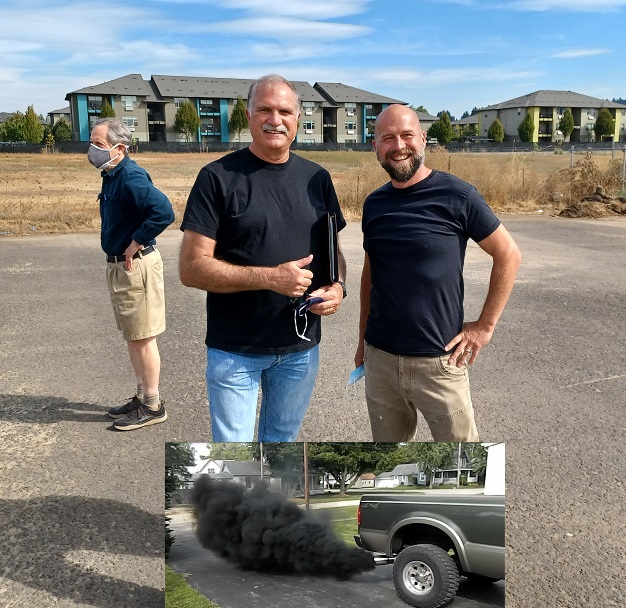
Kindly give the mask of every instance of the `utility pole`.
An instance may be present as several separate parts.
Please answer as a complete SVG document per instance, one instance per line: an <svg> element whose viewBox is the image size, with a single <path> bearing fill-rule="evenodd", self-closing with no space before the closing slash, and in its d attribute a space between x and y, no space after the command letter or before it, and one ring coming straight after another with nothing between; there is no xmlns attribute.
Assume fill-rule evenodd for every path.
<svg viewBox="0 0 626 608"><path fill-rule="evenodd" d="M461 469L461 443L458 443L457 465L457 472L456 489L459 489L460 485Z"/></svg>
<svg viewBox="0 0 626 608"><path fill-rule="evenodd" d="M264 463L263 446L263 442L259 442L260 452L260 469L261 481L264 481Z"/></svg>
<svg viewBox="0 0 626 608"><path fill-rule="evenodd" d="M622 194L626 194L625 190L626 184L626 145L624 145L623 150L622 176Z"/></svg>
<svg viewBox="0 0 626 608"><path fill-rule="evenodd" d="M303 441L304 465L304 484L305 506L305 510L309 510L309 489L308 466L308 443Z"/></svg>

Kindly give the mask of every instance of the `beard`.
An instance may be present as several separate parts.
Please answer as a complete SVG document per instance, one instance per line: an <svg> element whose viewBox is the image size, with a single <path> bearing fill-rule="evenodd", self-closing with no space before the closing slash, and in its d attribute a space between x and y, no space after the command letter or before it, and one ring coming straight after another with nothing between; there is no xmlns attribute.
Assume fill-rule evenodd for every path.
<svg viewBox="0 0 626 608"><path fill-rule="evenodd" d="M424 150L420 153L409 147L387 153L383 160L380 156L378 150L376 152L377 158L380 164L394 181L401 183L405 183L413 177L424 162L425 155ZM389 161L395 157L404 156L409 155L408 160L408 164L394 165Z"/></svg>

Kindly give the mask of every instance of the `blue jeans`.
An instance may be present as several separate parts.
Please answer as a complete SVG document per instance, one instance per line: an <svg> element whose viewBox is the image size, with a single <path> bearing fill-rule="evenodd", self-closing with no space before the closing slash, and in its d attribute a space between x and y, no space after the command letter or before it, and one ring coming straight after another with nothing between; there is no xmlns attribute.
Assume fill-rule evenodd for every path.
<svg viewBox="0 0 626 608"><path fill-rule="evenodd" d="M271 442L287 442L296 440L312 394L319 365L319 345L304 351L285 355L251 355L224 351L207 347L207 369L206 373L213 442L252 442L254 437L257 404L260 384L262 393L258 433L258 441Z"/></svg>

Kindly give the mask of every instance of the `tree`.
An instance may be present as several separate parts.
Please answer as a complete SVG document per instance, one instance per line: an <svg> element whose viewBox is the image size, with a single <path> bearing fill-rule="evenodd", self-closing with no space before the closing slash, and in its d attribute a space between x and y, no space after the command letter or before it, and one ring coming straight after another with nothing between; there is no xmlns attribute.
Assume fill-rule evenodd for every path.
<svg viewBox="0 0 626 608"><path fill-rule="evenodd" d="M478 126L475 124L470 124L465 126L462 130L462 135L471 137L474 136L478 136Z"/></svg>
<svg viewBox="0 0 626 608"><path fill-rule="evenodd" d="M34 107L30 104L24 117L24 140L29 143L36 144L41 143L44 135L44 128L34 110Z"/></svg>
<svg viewBox="0 0 626 608"><path fill-rule="evenodd" d="M520 138L522 142L532 142L534 135L535 126L531 115L528 112L518 127L518 133Z"/></svg>
<svg viewBox="0 0 626 608"><path fill-rule="evenodd" d="M597 117L594 130L596 139L596 141L603 141L605 138L614 137L615 120L607 108L601 108Z"/></svg>
<svg viewBox="0 0 626 608"><path fill-rule="evenodd" d="M559 122L558 128L563 134L565 138L568 138L574 130L574 118L572 112L570 108L566 108Z"/></svg>
<svg viewBox="0 0 626 608"><path fill-rule="evenodd" d="M190 138L196 134L201 124L201 120L195 108L191 102L187 101L180 102L180 104L175 116L174 125L174 130L184 136L187 142L189 142Z"/></svg>
<svg viewBox="0 0 626 608"><path fill-rule="evenodd" d="M428 110L422 105L421 105L416 108L412 106L410 106L414 111L423 113L428 114L429 114Z"/></svg>
<svg viewBox="0 0 626 608"><path fill-rule="evenodd" d="M100 117L101 119L110 117L113 118L116 116L115 111L109 101L105 96L101 110Z"/></svg>
<svg viewBox="0 0 626 608"><path fill-rule="evenodd" d="M189 443L165 443L165 508L168 509L171 505L171 493L184 487L191 477L187 467L195 465L195 459L193 449ZM165 537L165 555L167 558L171 546L175 540L168 525L170 518L166 516Z"/></svg>
<svg viewBox="0 0 626 608"><path fill-rule="evenodd" d="M468 111L464 111L461 117L461 120L470 116L470 113Z"/></svg>
<svg viewBox="0 0 626 608"><path fill-rule="evenodd" d="M225 460L250 461L254 459L255 449L251 443L218 443L208 444L210 451L210 455L200 457L203 461L209 458L217 460Z"/></svg>
<svg viewBox="0 0 626 608"><path fill-rule="evenodd" d="M439 113L440 117L439 120L434 122L429 129L427 133L428 137L437 139L440 144L445 144L450 142L454 134L448 113L444 111Z"/></svg>
<svg viewBox="0 0 626 608"><path fill-rule="evenodd" d="M62 118L61 118L55 122L52 127L52 133L56 141L71 141L72 137L72 130L70 125Z"/></svg>
<svg viewBox="0 0 626 608"><path fill-rule="evenodd" d="M486 448L479 444L472 444L475 446L469 455L470 460L469 465L473 471L477 473L479 480L484 481L487 465L487 456L488 452Z"/></svg>
<svg viewBox="0 0 626 608"><path fill-rule="evenodd" d="M504 133L504 129L502 124L497 117L491 124L488 130L488 138L494 141L499 142L503 142L505 134Z"/></svg>
<svg viewBox="0 0 626 608"><path fill-rule="evenodd" d="M9 116L1 126L1 140L11 142L16 142L25 141L25 115L18 111Z"/></svg>
<svg viewBox="0 0 626 608"><path fill-rule="evenodd" d="M344 494L357 480L362 473L384 468L389 465L391 454L397 450L397 444L393 443L311 443L309 449L309 460L310 466L333 476L340 486L340 494Z"/></svg>
<svg viewBox="0 0 626 608"><path fill-rule="evenodd" d="M243 130L248 128L248 121L246 113L246 107L240 95L239 95L228 123L231 130L237 133L238 140L241 141L241 133Z"/></svg>
<svg viewBox="0 0 626 608"><path fill-rule="evenodd" d="M294 488L298 484L304 473L304 467L303 444L295 442L274 442L272 443L263 443L263 447L264 457L270 465L273 475L280 476L283 484L290 488ZM259 443L257 446L256 458L260 458Z"/></svg>

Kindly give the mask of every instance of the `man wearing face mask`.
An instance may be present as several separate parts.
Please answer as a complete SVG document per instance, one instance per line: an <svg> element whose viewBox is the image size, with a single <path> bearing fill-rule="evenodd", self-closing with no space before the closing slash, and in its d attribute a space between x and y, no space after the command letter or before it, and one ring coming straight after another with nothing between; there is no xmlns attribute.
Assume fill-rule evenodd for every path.
<svg viewBox="0 0 626 608"><path fill-rule="evenodd" d="M434 440L476 442L478 437L469 387L468 366L474 363L481 348L488 344L512 290L521 256L514 240L473 186L449 174L427 168L424 164L426 137L413 108L393 104L380 113L375 124L374 149L381 166L389 173L391 181L368 196L364 204L362 223L365 254L361 283L360 331L355 360L357 368L365 362L365 392L374 441L412 441L416 431L418 411L425 417ZM489 289L478 321L463 322L463 267L467 242L471 237L493 260Z"/></svg>
<svg viewBox="0 0 626 608"><path fill-rule="evenodd" d="M337 278L324 273L324 222L328 213L336 215L338 231L346 226L330 176L324 168L289 151L295 138L300 114L299 94L292 84L280 76L271 75L258 79L249 89L247 113L253 143L202 168L189 196L181 227L184 233L180 256L180 275L182 284L206 291L207 327L207 382L213 441L253 441L260 386L262 394L258 431L258 441L292 441L296 440L312 394L319 364L320 316L335 314L345 295L345 261L339 251ZM304 308L294 307L305 294L311 298L300 303Z"/></svg>
<svg viewBox="0 0 626 608"><path fill-rule="evenodd" d="M99 195L101 221L101 244L107 259L107 281L117 326L126 342L137 384L136 395L125 404L111 408L108 413L114 420L114 429L128 431L163 422L168 418L159 392L160 360L156 337L166 329L162 258L156 247L156 237L175 220L170 200L154 186L149 174L128 157L128 149L131 143L131 132L121 121L107 117L97 122L92 130L88 155L89 162L102 172L102 189Z"/></svg>

